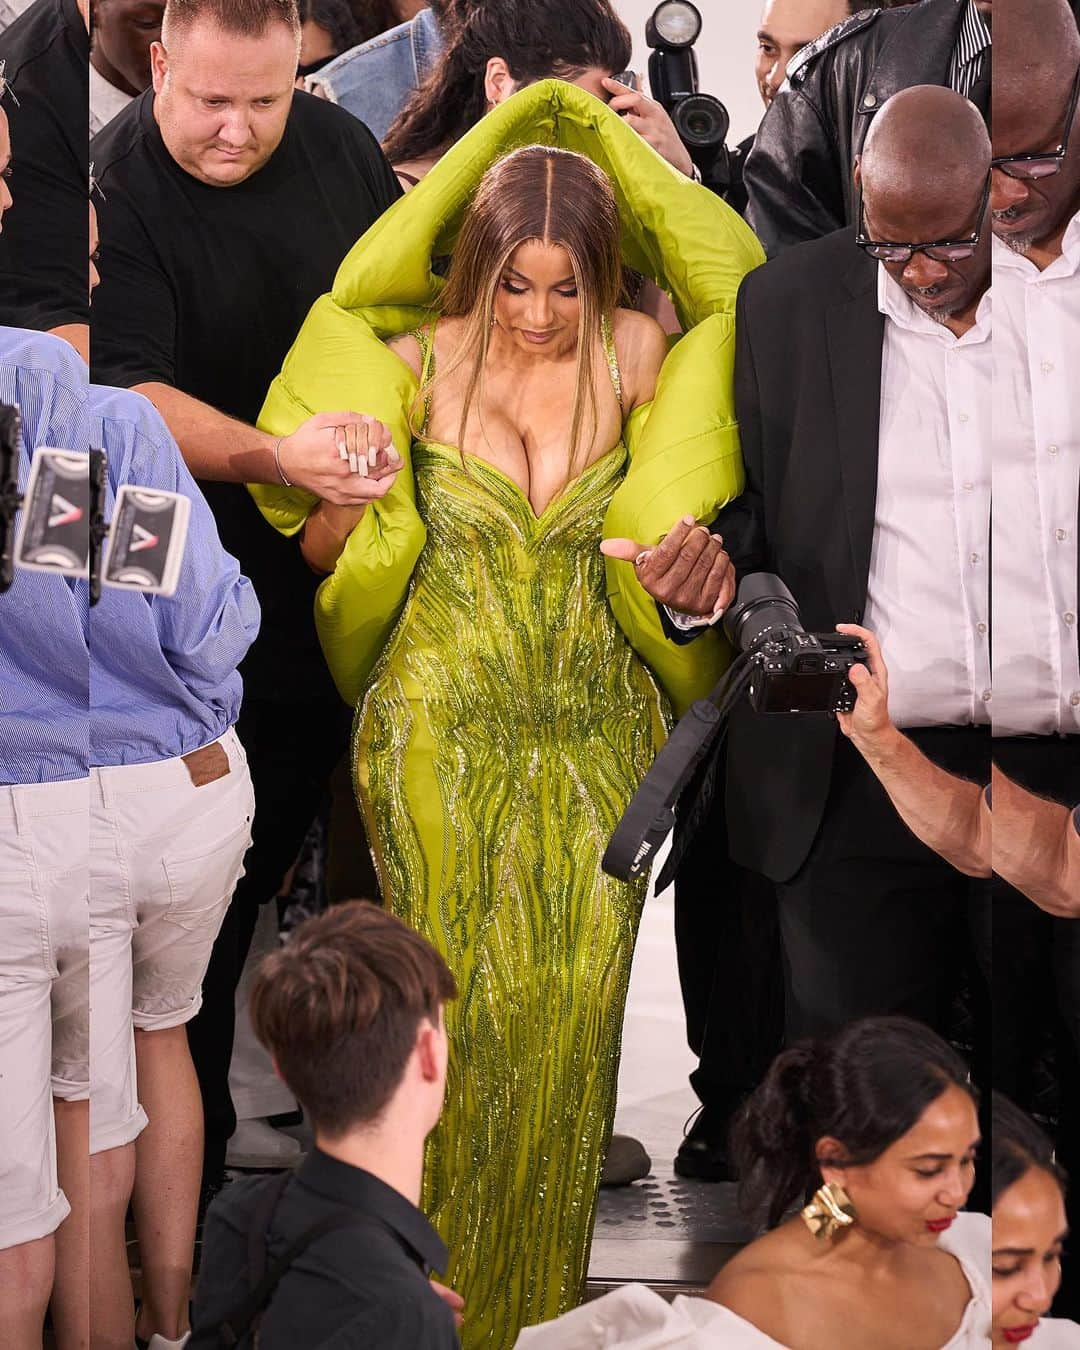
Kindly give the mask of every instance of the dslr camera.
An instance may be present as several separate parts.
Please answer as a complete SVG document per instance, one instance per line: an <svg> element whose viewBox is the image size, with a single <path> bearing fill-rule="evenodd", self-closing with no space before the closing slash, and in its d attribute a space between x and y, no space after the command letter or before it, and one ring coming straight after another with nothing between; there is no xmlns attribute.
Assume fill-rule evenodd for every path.
<svg viewBox="0 0 1080 1350"><path fill-rule="evenodd" d="M628 881L647 874L661 846L673 830L680 797L704 760L715 760L732 709L745 696L758 714L834 714L853 711L858 693L847 677L851 667L868 656L863 642L853 636L836 633L809 634L802 625L797 604L785 584L774 574L761 572L744 575L735 600L724 616L724 630L738 653L724 677L707 698L698 700L679 721L632 799L609 842L601 864L607 874ZM672 879L692 836L701 825L700 813L683 836L681 848L674 848L656 885L659 891Z"/></svg>
<svg viewBox="0 0 1080 1350"><path fill-rule="evenodd" d="M742 579L736 600L725 615L724 628L737 651L747 656L752 664L745 694L758 713L850 713L858 695L847 676L852 666L867 659L865 645L855 636L838 633L812 634L803 629L795 600L781 579L770 573L752 573Z"/></svg>

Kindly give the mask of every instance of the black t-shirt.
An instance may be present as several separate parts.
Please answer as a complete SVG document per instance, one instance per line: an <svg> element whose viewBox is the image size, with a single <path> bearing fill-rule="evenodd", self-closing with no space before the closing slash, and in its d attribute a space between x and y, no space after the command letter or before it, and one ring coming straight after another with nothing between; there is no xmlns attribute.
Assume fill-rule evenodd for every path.
<svg viewBox="0 0 1080 1350"><path fill-rule="evenodd" d="M95 137L90 151L104 198L99 204L102 281L93 298L92 365L96 382L126 387L148 382L166 383L251 425L256 421L267 392L315 299L329 290L338 267L354 243L400 194L400 188L369 129L341 108L303 93L296 93L283 140L265 167L231 188L209 186L188 175L168 154L153 115L153 91L146 91ZM242 668L248 692L258 698L296 699L334 694L313 627L313 596L319 580L303 561L296 541L281 537L264 521L241 484L203 483L223 541L252 579L263 608L262 629Z"/></svg>
<svg viewBox="0 0 1080 1350"><path fill-rule="evenodd" d="M260 1331L261 1350L313 1350L331 1346L336 1350L460 1350L452 1312L430 1286L427 1270L445 1270L447 1250L423 1214L402 1195L370 1173L332 1158L315 1148L301 1164L278 1203L268 1229L267 1260L274 1263L300 1234L329 1214L349 1210L360 1221L357 1226L340 1228L315 1241L287 1271L264 1315ZM233 1311L248 1289L248 1235L263 1192L273 1179L253 1178L231 1184L212 1204L206 1218L202 1260L194 1305L192 1350L218 1343L213 1332Z"/></svg>
<svg viewBox="0 0 1080 1350"><path fill-rule="evenodd" d="M2 101L11 129L13 207L5 214L0 239L0 325L45 331L67 324L88 322L88 35L75 0L38 0L0 34L0 55L11 90Z"/></svg>

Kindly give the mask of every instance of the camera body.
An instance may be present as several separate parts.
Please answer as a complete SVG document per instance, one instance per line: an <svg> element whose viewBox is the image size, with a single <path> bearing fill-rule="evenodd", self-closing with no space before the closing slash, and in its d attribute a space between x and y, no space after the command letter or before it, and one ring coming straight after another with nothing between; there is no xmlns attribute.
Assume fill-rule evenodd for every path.
<svg viewBox="0 0 1080 1350"><path fill-rule="evenodd" d="M746 655L752 666L747 692L750 703L758 713L851 713L858 694L847 677L852 666L866 660L865 645L855 636L837 633L809 633L803 628L795 600L783 582L773 574L763 572L746 575L740 583L737 598L725 616L725 630L735 647Z"/></svg>
<svg viewBox="0 0 1080 1350"><path fill-rule="evenodd" d="M755 653L756 667L747 690L750 703L758 713L850 713L854 708L858 693L846 677L852 666L866 659L863 643L853 636L842 634L814 634L784 628L772 634Z"/></svg>

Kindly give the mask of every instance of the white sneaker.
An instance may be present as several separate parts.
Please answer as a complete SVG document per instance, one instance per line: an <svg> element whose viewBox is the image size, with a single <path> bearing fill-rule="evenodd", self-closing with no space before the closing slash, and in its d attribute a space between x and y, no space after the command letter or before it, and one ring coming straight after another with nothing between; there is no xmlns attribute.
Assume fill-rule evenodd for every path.
<svg viewBox="0 0 1080 1350"><path fill-rule="evenodd" d="M300 1143L272 1127L265 1118L238 1121L236 1130L228 1144L226 1156L226 1166L241 1169L287 1169L295 1167L304 1156Z"/></svg>
<svg viewBox="0 0 1080 1350"><path fill-rule="evenodd" d="M148 1346L148 1350L179 1350L186 1345L191 1335L190 1330L177 1340L169 1340L156 1333L151 1337Z"/></svg>

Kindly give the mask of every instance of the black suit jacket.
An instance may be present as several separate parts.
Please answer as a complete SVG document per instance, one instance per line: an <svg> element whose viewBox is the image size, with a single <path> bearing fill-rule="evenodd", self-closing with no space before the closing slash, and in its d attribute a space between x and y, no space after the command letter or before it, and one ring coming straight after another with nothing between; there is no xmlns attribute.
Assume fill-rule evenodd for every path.
<svg viewBox="0 0 1080 1350"><path fill-rule="evenodd" d="M853 230L847 229L791 249L745 278L737 302L735 395L747 475L746 492L723 510L715 523L740 574L760 569L776 572L793 592L808 631L830 632L838 622L860 622L865 604L875 519L881 374L884 319L877 306L877 266L855 247ZM743 702L733 714L729 730L727 780L728 819L732 857L778 881L788 880L804 862L821 822L828 792L838 724L827 715L757 715Z"/></svg>

